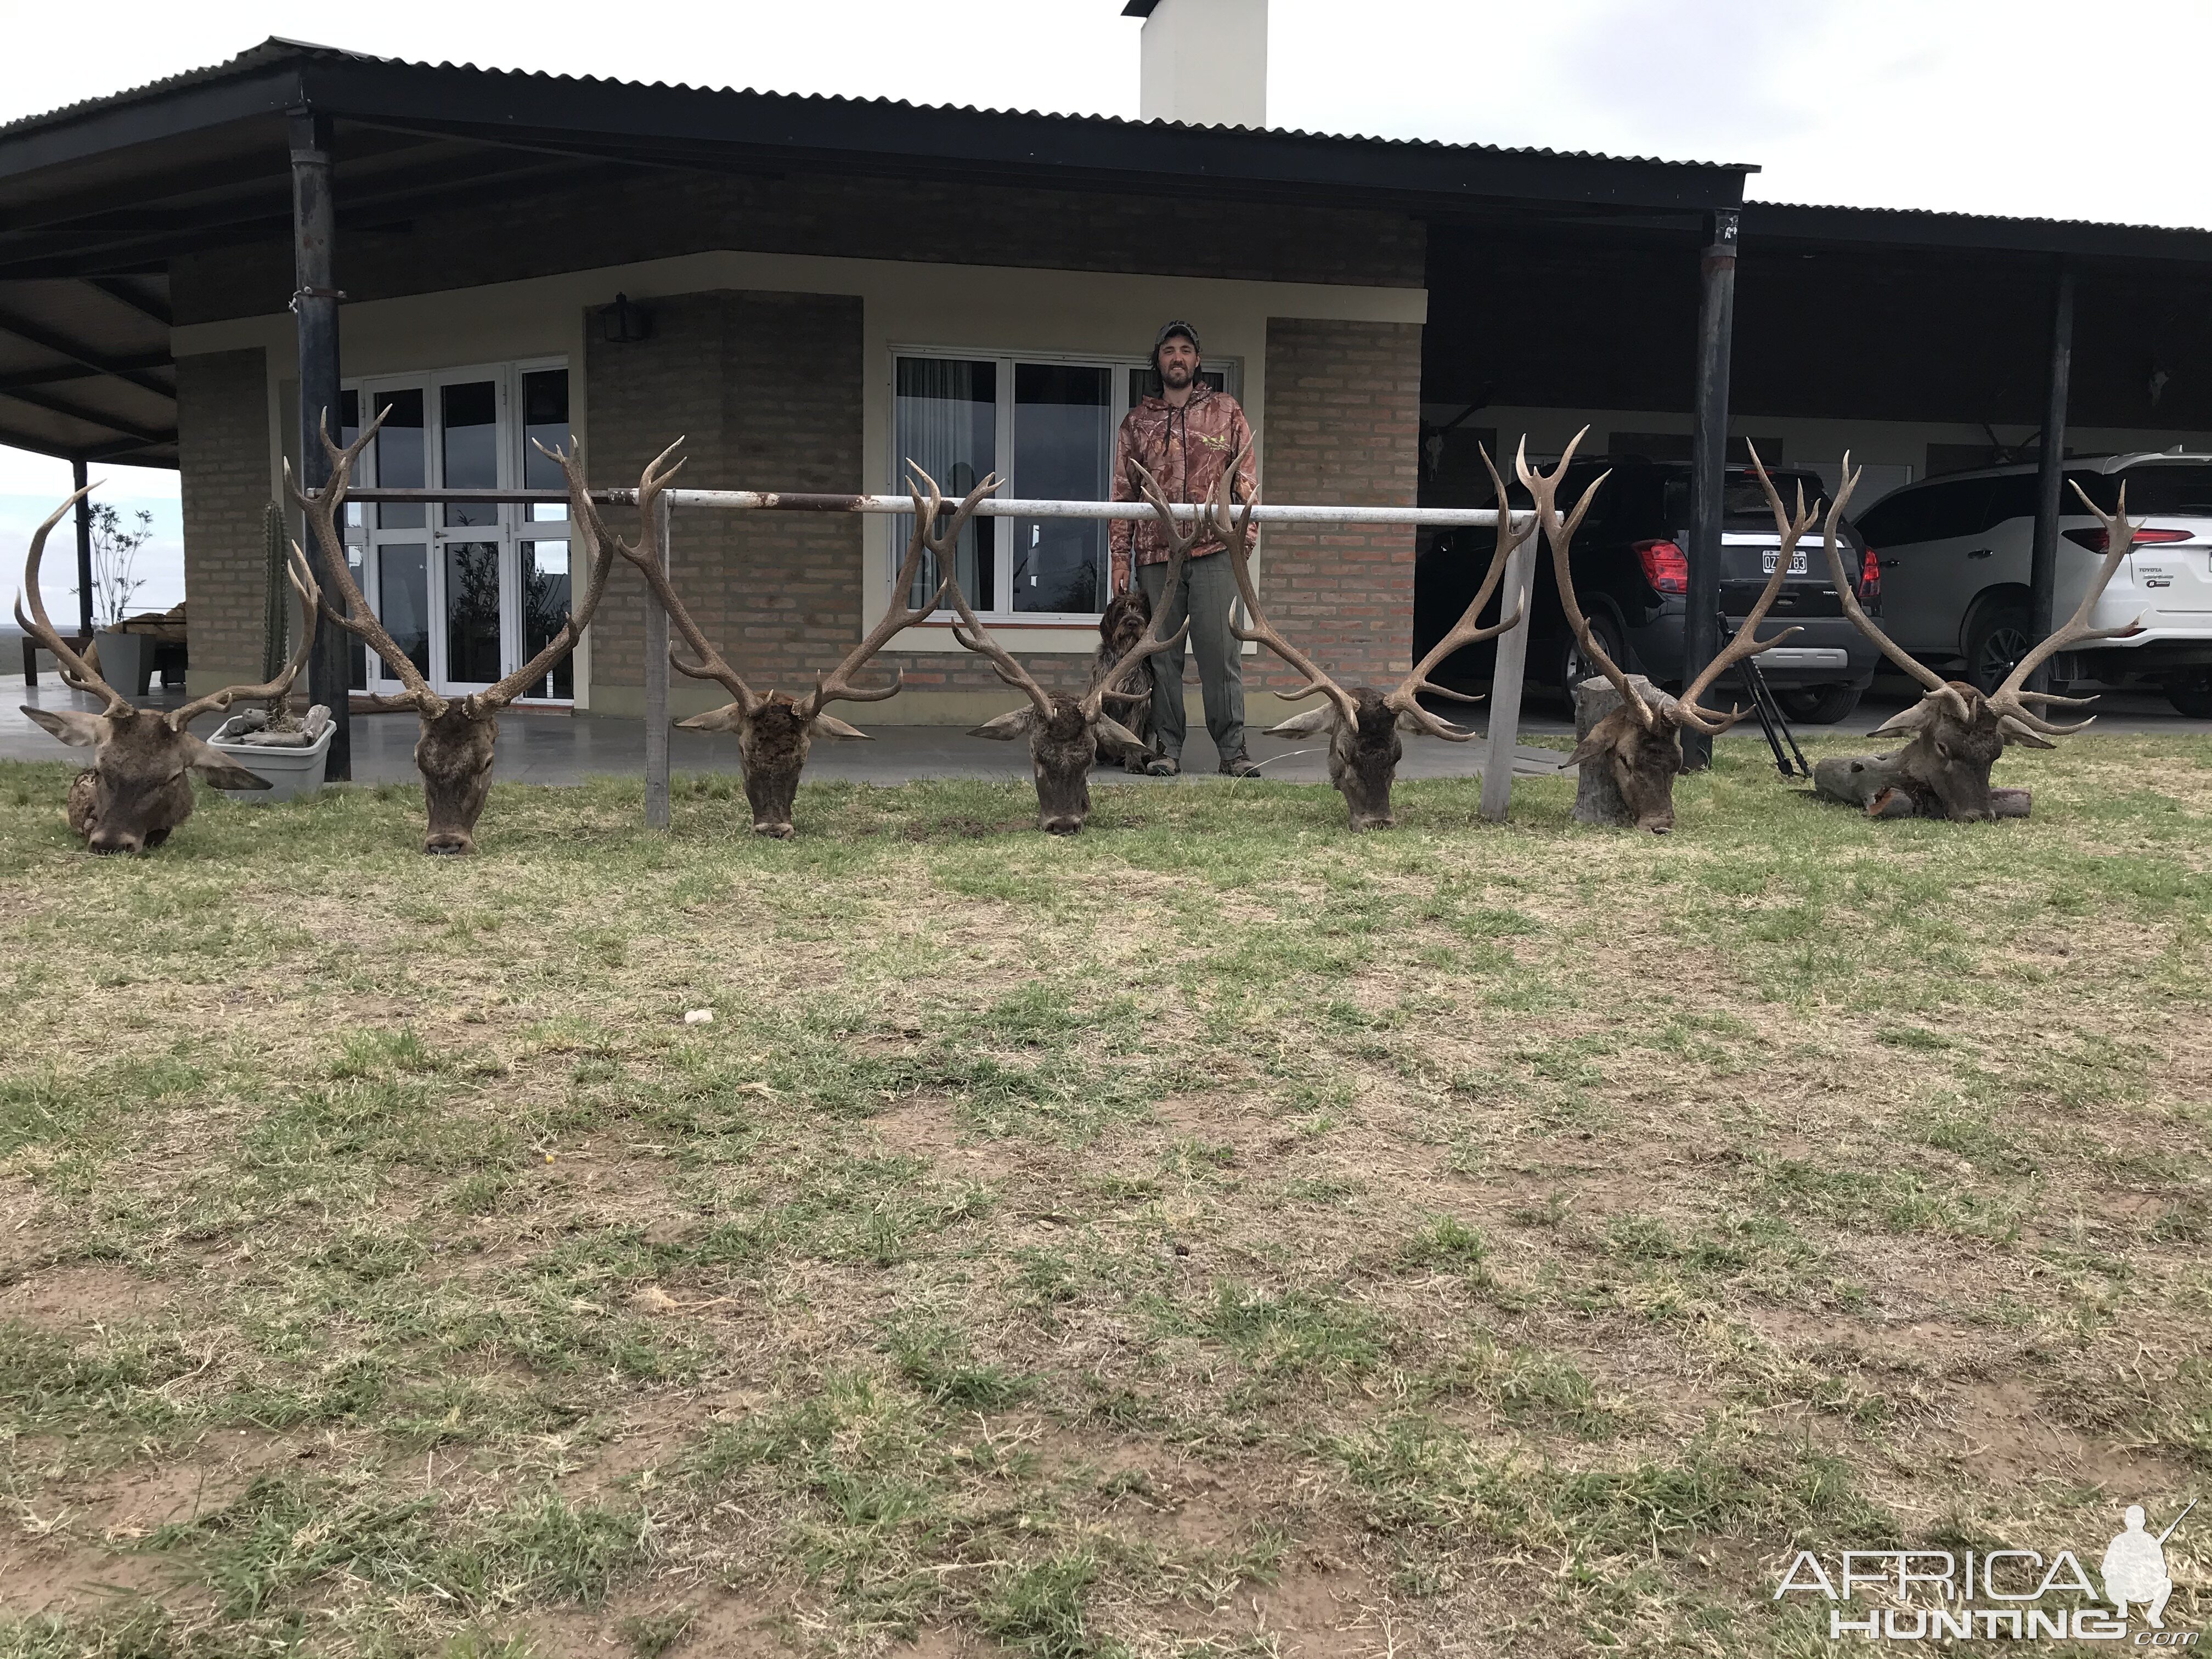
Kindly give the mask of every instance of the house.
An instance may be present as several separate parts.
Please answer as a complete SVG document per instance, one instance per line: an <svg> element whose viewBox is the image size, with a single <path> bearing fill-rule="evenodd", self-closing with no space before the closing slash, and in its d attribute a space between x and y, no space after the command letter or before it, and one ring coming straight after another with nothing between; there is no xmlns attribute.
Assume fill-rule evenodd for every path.
<svg viewBox="0 0 2212 1659"><path fill-rule="evenodd" d="M1802 460L1831 462L1848 442L1890 483L2024 439L2043 420L2058 273L2078 287L2074 446L2212 442L2212 234L1743 203L1747 167L1321 136L1254 125L1253 88L1174 73L1176 6L1132 0L1147 23L1145 121L623 83L383 59L275 39L216 66L0 128L0 442L181 467L194 689L252 675L260 660L262 515L301 438L301 342L337 319L337 355L311 345L310 380L336 378L340 425L391 409L365 483L527 488L558 482L528 441L577 434L595 483L631 483L646 458L683 434L688 486L834 491L895 489L908 455L951 484L996 468L1021 495L1103 496L1112 434L1163 319L1186 317L1254 419L1270 500L1450 505L1469 486L1475 434L1554 449L1587 419L1601 445L1689 450L1703 368L1707 420ZM358 506L352 548L371 598L441 688L489 681L558 625L568 583L564 521L543 506ZM703 625L755 684L799 684L844 649L888 602L901 525L883 518L685 513L674 527L675 575ZM1410 528L1280 530L1268 536L1261 576L1272 615L1352 679L1403 672L1409 653L1416 538ZM1103 527L1000 519L970 528L961 573L1012 647L1048 684L1080 680L1102 589ZM635 716L642 708L643 585L621 570L585 650L537 690L547 704ZM1006 705L989 670L932 623L910 629L885 662L907 674L897 720L961 722ZM1271 663L1255 665L1255 715L1286 684ZM679 680L679 715L720 697ZM317 202L334 204L335 246L318 231Z"/></svg>

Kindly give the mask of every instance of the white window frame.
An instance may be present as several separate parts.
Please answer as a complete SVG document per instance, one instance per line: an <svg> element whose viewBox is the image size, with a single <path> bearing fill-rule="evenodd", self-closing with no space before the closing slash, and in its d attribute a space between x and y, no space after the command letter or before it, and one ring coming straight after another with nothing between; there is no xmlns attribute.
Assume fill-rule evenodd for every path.
<svg viewBox="0 0 2212 1659"><path fill-rule="evenodd" d="M360 582L370 610L381 615L380 562L368 554L381 544L421 542L426 548L427 599L431 616L429 681L438 688L452 687L444 629L443 547L447 541L490 541L497 543L501 599L501 674L511 673L525 662L519 549L524 541L561 540L570 544L572 593L578 576L573 534L559 519L528 520L525 504L501 503L495 524L465 526L445 526L441 504L428 503L421 528L379 529L374 526L375 503L361 503L343 531L349 549L361 550ZM578 390L572 363L565 355L344 379L341 389L356 394L358 418L371 419L375 396L392 391L421 389L425 396L426 467L434 483L441 481L442 445L438 441L438 392L445 385L489 380L496 386L500 422L508 436L499 446L496 489L517 489L524 475L525 433L520 416L523 376L551 369L568 373L572 425ZM368 652L368 694L392 695L402 688L377 653ZM372 442L362 457L356 482L364 488L377 484L377 446ZM570 708L580 699L521 696L514 700L519 707ZM580 655L572 664L573 684L580 690L587 665ZM557 536L544 532L560 525Z"/></svg>
<svg viewBox="0 0 2212 1659"><path fill-rule="evenodd" d="M889 398L886 468L890 493L903 492L903 457L897 453L897 361L903 357L994 362L997 367L998 399L994 442L1001 468L1010 470L1013 447L1014 368L1019 363L1079 366L1108 369L1113 392L1109 407L1114 431L1135 404L1130 394L1131 370L1146 370L1153 365L1146 356L890 343L887 349L886 366ZM1100 612L1018 611L1011 607L1014 520L998 518L980 520L994 535L994 592L988 607L976 605L978 617L997 623L1024 627L1095 629ZM1202 368L1223 374L1224 391L1242 401L1242 358L1206 358ZM880 601L889 605L906 532L897 534L883 578ZM939 611L926 625L947 624L955 618L950 611Z"/></svg>

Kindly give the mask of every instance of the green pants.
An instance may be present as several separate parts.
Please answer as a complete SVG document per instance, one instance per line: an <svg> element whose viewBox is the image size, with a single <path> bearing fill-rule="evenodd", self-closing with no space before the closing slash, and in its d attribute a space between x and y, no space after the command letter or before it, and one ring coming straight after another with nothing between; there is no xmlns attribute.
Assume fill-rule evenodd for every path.
<svg viewBox="0 0 2212 1659"><path fill-rule="evenodd" d="M1188 642L1197 659L1207 728L1224 763L1245 753L1244 709L1239 642L1231 632L1232 611L1237 596L1233 571L1225 553L1190 559L1185 565L1181 592L1164 594L1169 567L1165 562L1139 565L1136 573L1153 610L1156 627L1170 633L1181 627L1187 610L1192 623ZM1179 644L1153 659L1153 720L1162 753L1179 760L1187 734L1183 689L1184 647Z"/></svg>

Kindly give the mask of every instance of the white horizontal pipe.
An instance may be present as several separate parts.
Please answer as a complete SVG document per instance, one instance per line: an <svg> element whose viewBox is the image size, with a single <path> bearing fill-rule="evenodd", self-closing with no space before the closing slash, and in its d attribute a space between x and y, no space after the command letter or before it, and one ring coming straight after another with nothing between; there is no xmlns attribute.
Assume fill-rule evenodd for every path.
<svg viewBox="0 0 2212 1659"><path fill-rule="evenodd" d="M883 515L914 514L913 501L904 495L842 495L676 489L665 492L672 507L745 510L843 512ZM1495 526L1497 509L1309 506L1261 503L1252 510L1257 524L1387 524L1434 527ZM1156 518L1155 509L1146 503L1042 499L989 498L977 504L975 516L1146 521ZM1202 510L1197 504L1178 503L1170 505L1177 519L1189 518ZM1516 510L1516 524L1527 524L1530 514Z"/></svg>

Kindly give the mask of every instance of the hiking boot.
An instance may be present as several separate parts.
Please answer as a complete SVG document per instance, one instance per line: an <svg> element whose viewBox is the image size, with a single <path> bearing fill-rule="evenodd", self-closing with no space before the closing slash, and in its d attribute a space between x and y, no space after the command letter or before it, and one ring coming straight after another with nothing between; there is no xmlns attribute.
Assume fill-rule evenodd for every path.
<svg viewBox="0 0 2212 1659"><path fill-rule="evenodd" d="M1234 778L1243 778L1261 775L1261 765L1242 754L1224 761L1219 769L1222 775Z"/></svg>
<svg viewBox="0 0 2212 1659"><path fill-rule="evenodd" d="M1147 763L1146 769L1147 774L1153 776L1166 777L1177 775L1181 770L1178 757L1159 755L1152 757Z"/></svg>

